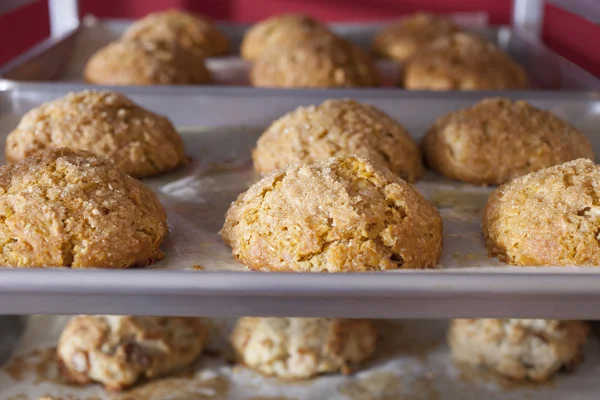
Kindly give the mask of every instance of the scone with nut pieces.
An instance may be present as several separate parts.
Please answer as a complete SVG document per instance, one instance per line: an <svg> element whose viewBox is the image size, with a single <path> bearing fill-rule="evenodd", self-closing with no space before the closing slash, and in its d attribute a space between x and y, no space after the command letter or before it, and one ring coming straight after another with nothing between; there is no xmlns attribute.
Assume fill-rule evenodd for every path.
<svg viewBox="0 0 600 400"><path fill-rule="evenodd" d="M579 158L587 158L594 159L594 155L590 141L574 127L550 112L536 108L524 101L514 101L504 98L485 99L471 107L456 111L439 118L427 133L422 142L427 164L435 170L450 178L477 184L500 184L522 175Z"/></svg>
<svg viewBox="0 0 600 400"><path fill-rule="evenodd" d="M336 156L355 156L365 158L385 167L409 182L415 181L423 172L420 150L409 134L402 126L376 107L358 102L354 100L328 100L318 106L300 107L278 119L262 134L252 155L255 169L264 174L297 163L310 163Z"/></svg>
<svg viewBox="0 0 600 400"><path fill-rule="evenodd" d="M273 318L245 317L238 320L231 337L231 342L240 362L247 366L264 374L275 376L287 380L306 379L319 374L336 372L349 373L374 353L377 340L377 332L369 320L361 320L326 318Z"/></svg>
<svg viewBox="0 0 600 400"><path fill-rule="evenodd" d="M487 90L524 89L528 87L527 76L523 68L497 47L474 34L461 32L438 38L408 61L404 70L404 88L411 90Z"/></svg>
<svg viewBox="0 0 600 400"><path fill-rule="evenodd" d="M263 52L296 46L301 43L308 42L333 35L324 24L306 15L298 14L282 14L261 21L250 28L244 36L241 46L241 57L249 61L255 61Z"/></svg>
<svg viewBox="0 0 600 400"><path fill-rule="evenodd" d="M7 161L11 163L19 162L30 156L48 148L67 147L84 150L109 158L125 173L138 178L148 177L169 171L187 163L183 142L170 121L139 106L123 95L115 92L101 91L84 91L70 94L64 97L44 104L28 112L21 120L19 124L7 138L5 152Z"/></svg>
<svg viewBox="0 0 600 400"><path fill-rule="evenodd" d="M451 34L461 30L448 18L427 13L420 12L402 19L387 26L376 35L372 45L374 52L380 56L398 61L405 61L431 42L439 37Z"/></svg>
<svg viewBox="0 0 600 400"><path fill-rule="evenodd" d="M195 361L204 349L208 335L207 328L199 318L167 317L89 315L82 315L72 318L62 332L57 349L58 361L62 375L70 382L82 384L96 382L103 384L108 390L119 391L132 386L142 379L152 379L186 366Z"/></svg>
<svg viewBox="0 0 600 400"><path fill-rule="evenodd" d="M88 60L84 72L84 77L87 82L100 85L155 85L204 84L212 82L210 71L206 68L203 57L194 52L183 49L178 44L162 41L126 40L120 40L111 43L100 49Z"/></svg>
<svg viewBox="0 0 600 400"><path fill-rule="evenodd" d="M520 266L600 266L600 247L598 243L600 228L600 167L588 159L579 159L529 174L502 185L491 194L484 210L483 221L483 232L488 252L492 256L497 256L501 261Z"/></svg>
<svg viewBox="0 0 600 400"><path fill-rule="evenodd" d="M454 360L469 365L487 368L506 377L517 380L546 381L562 368L574 368L582 359L582 350L587 340L589 328L585 322L533 319L459 319L452 321L448 335L448 341Z"/></svg>
<svg viewBox="0 0 600 400"><path fill-rule="evenodd" d="M0 255L0 265L19 267L121 268L146 266L165 255L159 248L168 232L166 213L155 193L140 182L122 172L109 160L86 152L60 148L39 152L17 164L0 166L0 241L2 248Z"/></svg>
<svg viewBox="0 0 600 400"><path fill-rule="evenodd" d="M229 50L229 40L207 17L178 10L173 9L165 11L152 13L133 23L123 35L124 40L163 41L175 43L185 50L196 52L201 56L208 57L226 54Z"/></svg>
<svg viewBox="0 0 600 400"><path fill-rule="evenodd" d="M253 86L262 87L303 88L360 87L375 87L379 85L380 80L378 72L372 59L358 47L342 39L334 37L325 37L318 40L300 43L284 48L279 48L264 52L253 63L250 74L250 80Z"/></svg>
<svg viewBox="0 0 600 400"><path fill-rule="evenodd" d="M333 272L392 270L406 268L435 268L440 257L442 246L442 221L438 212L414 187L388 170L367 160L353 157L338 157L311 164L298 164L271 173L238 197L228 210L221 234L224 241L232 247L233 255L250 269L268 271Z"/></svg>

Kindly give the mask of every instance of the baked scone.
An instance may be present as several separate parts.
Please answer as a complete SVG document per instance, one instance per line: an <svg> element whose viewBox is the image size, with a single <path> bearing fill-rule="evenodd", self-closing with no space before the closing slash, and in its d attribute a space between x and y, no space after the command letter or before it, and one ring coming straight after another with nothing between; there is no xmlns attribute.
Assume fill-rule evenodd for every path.
<svg viewBox="0 0 600 400"><path fill-rule="evenodd" d="M442 36L448 35L460 31L460 28L453 23L450 19L446 17L422 12L420 12L402 19L389 25L380 31L375 37L372 46L375 53L380 56L402 62L411 57L434 40Z"/></svg>
<svg viewBox="0 0 600 400"><path fill-rule="evenodd" d="M89 315L72 317L62 332L57 349L58 362L62 375L70 382L81 384L96 382L103 384L108 390L118 391L130 387L140 380L155 378L190 364L200 355L204 348L208 337L208 331L200 318L168 317Z"/></svg>
<svg viewBox="0 0 600 400"><path fill-rule="evenodd" d="M295 45L276 49L262 53L255 61L251 67L250 80L253 86L262 87L303 88L360 87L377 87L380 81L378 72L372 59L358 47L342 39L331 37L308 42L299 43Z"/></svg>
<svg viewBox="0 0 600 400"><path fill-rule="evenodd" d="M222 55L228 53L230 45L229 40L214 24L208 17L172 9L165 11L152 13L133 23L123 34L123 38L127 40L156 41L163 41L175 43L185 50L197 52L200 56L207 57Z"/></svg>
<svg viewBox="0 0 600 400"><path fill-rule="evenodd" d="M562 368L573 368L582 360L582 349L587 340L589 328L585 322L535 319L459 319L452 321L448 335L448 341L454 360L474 366L487 368L509 378L517 380L545 381Z"/></svg>
<svg viewBox="0 0 600 400"><path fill-rule="evenodd" d="M497 47L474 34L460 32L450 35L441 37L435 40L419 52L406 63L404 71L404 88L411 90L485 90L524 89L528 87L528 81L524 69Z"/></svg>
<svg viewBox="0 0 600 400"><path fill-rule="evenodd" d="M107 159L82 151L59 148L39 152L20 163L0 166L0 241L2 248L0 255L0 265L19 267L125 268L147 266L165 254L159 249L168 231L166 214L155 193L137 180L125 174Z"/></svg>
<svg viewBox="0 0 600 400"><path fill-rule="evenodd" d="M103 85L155 85L202 84L211 83L211 73L206 67L203 58L194 52L183 49L174 43L154 41L130 40L120 40L111 43L100 49L88 60L84 72L84 78L88 83Z"/></svg>
<svg viewBox="0 0 600 400"><path fill-rule="evenodd" d="M450 113L439 118L425 136L422 143L427 163L433 169L450 178L477 184L500 184L527 173L579 158L587 158L594 159L594 155L590 141L574 127L550 112L536 108L524 101L514 101L504 98L485 99L471 107Z"/></svg>
<svg viewBox="0 0 600 400"><path fill-rule="evenodd" d="M228 210L221 234L224 241L232 247L233 255L246 266L254 270L273 271L325 272L371 271L413 268L435 268L440 257L442 246L442 221L438 212L414 187L388 170L367 160L353 157L338 157L311 164L298 164L271 173L238 197Z"/></svg>
<svg viewBox="0 0 600 400"><path fill-rule="evenodd" d="M287 380L306 379L319 374L336 372L349 373L374 353L377 340L377 333L372 323L367 320L361 320L326 318L275 318L245 317L238 320L231 337L231 342L239 360L243 364L266 375L271 375Z"/></svg>
<svg viewBox="0 0 600 400"><path fill-rule="evenodd" d="M365 158L387 168L407 181L412 182L422 175L423 169L419 147L404 128L397 122L375 107L352 100L328 100L318 106L300 107L276 120L261 136L252 155L255 169L262 173L267 173L295 163L310 163L336 156L355 156Z"/></svg>
<svg viewBox="0 0 600 400"><path fill-rule="evenodd" d="M598 244L600 228L600 167L588 159L579 159L528 174L502 185L490 195L483 216L483 232L488 252L492 256L497 256L501 261L520 266L600 266L600 248Z"/></svg>
<svg viewBox="0 0 600 400"><path fill-rule="evenodd" d="M297 45L304 42L308 42L319 39L325 36L333 36L326 25L306 15L298 14L282 14L264 20L252 26L246 33L241 44L241 57L249 61L253 61L266 51L271 51Z"/></svg>
<svg viewBox="0 0 600 400"><path fill-rule="evenodd" d="M103 91L82 91L68 95L30 110L21 120L18 126L7 137L5 150L6 160L10 163L18 162L38 152L49 148L66 147L84 150L109 158L125 173L138 178L148 177L169 171L187 163L183 141L169 120L139 106L123 95L115 92Z"/></svg>

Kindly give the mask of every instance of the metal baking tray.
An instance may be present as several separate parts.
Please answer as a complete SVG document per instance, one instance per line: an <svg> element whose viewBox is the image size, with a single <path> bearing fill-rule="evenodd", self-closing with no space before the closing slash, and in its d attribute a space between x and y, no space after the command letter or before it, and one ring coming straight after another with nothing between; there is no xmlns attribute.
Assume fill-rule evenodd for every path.
<svg viewBox="0 0 600 400"><path fill-rule="evenodd" d="M105 313L168 315L234 316L245 315L331 316L386 318L511 317L568 318L600 318L600 268L541 268L509 267L486 256L480 231L480 215L490 189L450 181L430 172L415 186L438 207L445 219L444 250L440 270L409 270L389 272L333 274L271 273L249 272L234 260L217 233L223 222L225 212L232 200L258 178L251 169L250 151L259 135L273 120L300 105L318 104L327 98L351 97L376 105L403 124L418 139L439 115L473 104L490 93L425 93L372 90L242 90L234 88L138 88L118 88L141 105L169 117L183 135L188 153L194 160L190 167L144 182L156 191L167 210L171 233L163 247L168 257L150 268L123 270L22 269L0 268L0 314ZM600 155L600 95L592 93L550 92L511 92L509 97L525 99L572 122L589 136ZM80 86L16 85L4 84L0 91L0 144L26 111Z"/></svg>
<svg viewBox="0 0 600 400"><path fill-rule="evenodd" d="M85 84L82 80L83 72L86 62L96 50L119 37L133 21L127 20L99 20L92 17L83 18L80 27L59 38L50 38L19 57L0 68L0 78L15 82L28 81L67 82ZM517 31L505 26L488 27L486 15L477 13L453 14L453 19L467 28L480 34L496 44L525 67L534 89L571 90L600 90L600 80L571 62L554 53L526 32ZM208 58L207 63L217 84L239 86L248 84L249 64L234 55L226 57ZM368 50L373 37L385 24L385 21L371 23L343 23L330 25L334 31ZM391 61L379 60L377 64L383 79L383 86L394 86L399 79L401 66ZM232 40L234 54L239 54L239 45L247 25L220 24L221 28Z"/></svg>
<svg viewBox="0 0 600 400"><path fill-rule="evenodd" d="M121 395L108 395L100 385L68 386L60 380L55 355L55 347L67 318L62 316L33 316L19 320L3 318L0 322L7 342L0 342L0 356L10 360L0 366L0 399L34 400L44 395L71 396L76 399L123 400L207 399L222 400L316 400L402 400L562 400L567 399L588 400L597 399L600 388L597 377L600 370L600 344L596 336L592 336L584 350L584 362L570 373L558 373L552 381L546 384L516 383L482 370L453 364L445 342L446 321L427 321L375 321L380 335L377 352L358 372L347 376L336 374L326 375L299 382L284 382L274 378L266 377L241 366L231 366L231 347L225 342L233 320L215 319L208 351L184 375L156 380L136 388L146 392L142 395L134 389Z"/></svg>

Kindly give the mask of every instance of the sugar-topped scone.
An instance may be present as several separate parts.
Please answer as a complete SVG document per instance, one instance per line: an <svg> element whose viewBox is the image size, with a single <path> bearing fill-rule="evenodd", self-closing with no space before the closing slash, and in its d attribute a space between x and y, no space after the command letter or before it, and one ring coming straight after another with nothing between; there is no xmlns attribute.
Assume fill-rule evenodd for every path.
<svg viewBox="0 0 600 400"><path fill-rule="evenodd" d="M342 39L334 37L325 37L318 40L299 43L293 46L264 52L253 63L250 74L250 80L253 85L259 87L304 88L359 87L375 87L379 85L380 77L373 61L370 56L354 45Z"/></svg>
<svg viewBox="0 0 600 400"><path fill-rule="evenodd" d="M580 158L595 158L590 141L574 127L550 112L536 108L524 101L514 101L504 98L485 99L471 107L452 112L439 118L427 133L423 141L423 147L428 165L445 176L475 184L500 184L517 177L547 167Z"/></svg>
<svg viewBox="0 0 600 400"><path fill-rule="evenodd" d="M330 318L273 318L245 317L238 320L231 337L231 341L238 358L241 363L266 375L271 375L287 380L306 379L319 374L336 372L349 373L372 355L376 349L377 333L372 323L367 320L361 320Z"/></svg>
<svg viewBox="0 0 600 400"><path fill-rule="evenodd" d="M178 10L170 10L152 13L139 20L135 21L126 31L123 35L124 39L129 40L152 41L163 41L175 43L185 50L193 51L204 57L216 56L226 54L229 50L229 40L215 25L211 20L204 16Z"/></svg>
<svg viewBox="0 0 600 400"><path fill-rule="evenodd" d="M438 212L414 187L388 170L367 160L353 157L338 157L311 164L298 164L271 173L238 197L228 210L221 234L224 241L231 246L235 257L251 269L269 271L332 272L389 270L412 268L435 268L440 257L442 246L442 221Z"/></svg>
<svg viewBox="0 0 600 400"><path fill-rule="evenodd" d="M0 166L0 241L2 248L0 255L0 265L18 267L126 268L146 266L163 257L160 247L168 231L166 213L154 192L135 179L122 172L108 159L82 151L60 148L39 152L17 164Z"/></svg>
<svg viewBox="0 0 600 400"><path fill-rule="evenodd" d="M7 138L5 152L7 161L11 163L18 162L42 150L50 148L67 147L84 150L107 157L126 173L137 178L147 177L170 171L187 163L183 141L169 120L137 105L122 94L106 91L84 91L70 94L29 111L21 120L19 124Z"/></svg>
<svg viewBox="0 0 600 400"><path fill-rule="evenodd" d="M254 61L263 53L267 51L271 51L297 45L304 42L308 42L333 35L326 26L326 25L306 15L298 14L282 14L264 20L252 26L245 34L241 45L241 57L249 61Z"/></svg>
<svg viewBox="0 0 600 400"><path fill-rule="evenodd" d="M587 340L589 328L585 322L535 319L459 319L452 322L448 334L448 341L453 357L456 361L478 367L484 367L509 378L517 380L546 381L561 369L572 369L582 360L582 349Z"/></svg>
<svg viewBox="0 0 600 400"><path fill-rule="evenodd" d="M212 80L210 71L206 68L203 57L194 52L182 48L175 43L162 41L120 40L109 44L99 50L89 59L84 71L84 77L87 82L100 85L177 85L184 84L189 85L210 83Z"/></svg>
<svg viewBox="0 0 600 400"><path fill-rule="evenodd" d="M600 167L589 159L579 159L528 174L502 185L491 194L484 210L483 223L483 232L488 252L492 256L496 256L502 261L519 266L600 266L600 248L598 244L600 228Z"/></svg>
<svg viewBox="0 0 600 400"><path fill-rule="evenodd" d="M435 40L408 61L404 70L404 88L411 90L485 90L524 89L528 87L527 76L523 68L497 47L474 34L461 32L447 36L443 36Z"/></svg>
<svg viewBox="0 0 600 400"><path fill-rule="evenodd" d="M198 358L205 346L208 338L208 330L200 318L96 315L80 315L72 318L62 332L57 349L58 361L61 372L67 381L80 384L99 382L109 390L118 391L130 387L143 379L156 378L188 365Z"/></svg>
<svg viewBox="0 0 600 400"><path fill-rule="evenodd" d="M257 171L265 173L296 163L309 163L337 156L355 156L368 159L387 168L409 182L415 181L423 172L420 150L407 131L397 122L376 107L358 102L354 100L328 100L319 105L299 108L286 114L274 122L261 136L253 153L254 166Z"/></svg>
<svg viewBox="0 0 600 400"><path fill-rule="evenodd" d="M411 57L431 42L439 37L451 34L461 30L450 19L445 17L427 13L420 12L402 19L389 25L383 29L376 35L372 46L375 53L383 57L399 61L405 61Z"/></svg>

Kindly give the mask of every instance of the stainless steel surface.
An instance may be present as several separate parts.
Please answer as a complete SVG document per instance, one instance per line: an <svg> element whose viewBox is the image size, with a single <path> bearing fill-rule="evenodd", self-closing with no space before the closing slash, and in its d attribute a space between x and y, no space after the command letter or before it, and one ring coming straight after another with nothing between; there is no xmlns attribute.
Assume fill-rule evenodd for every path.
<svg viewBox="0 0 600 400"><path fill-rule="evenodd" d="M541 33L544 16L544 0L513 0L512 19L512 26L529 32L533 37L539 40L541 37Z"/></svg>
<svg viewBox="0 0 600 400"><path fill-rule="evenodd" d="M29 52L17 58L0 69L0 77L10 81L67 82L85 84L82 80L82 72L87 61L96 50L107 43L118 38L131 22L126 20L96 20L92 16L84 19L80 28L64 35L62 40L52 39L42 43ZM600 90L600 80L574 64L547 49L533 36L504 27L484 28L487 20L484 16L467 14L458 20L495 43L522 64L529 74L534 88L559 90ZM207 59L207 63L219 85L248 85L248 64L234 55L225 57ZM374 35L382 26L382 22L375 23L360 23L332 24L333 29L363 47L368 48ZM400 66L390 61L379 61L378 66L383 76L384 86L392 86L400 77ZM222 28L232 39L234 52L238 51L240 42L246 26L222 24Z"/></svg>
<svg viewBox="0 0 600 400"><path fill-rule="evenodd" d="M79 25L79 4L78 0L48 0L51 34L52 37L60 37L78 27Z"/></svg>
<svg viewBox="0 0 600 400"><path fill-rule="evenodd" d="M145 182L157 191L168 211L172 233L165 246L168 256L153 268L126 270L0 269L0 313L20 314L39 313L103 313L225 316L248 315L329 316L405 318L492 317L600 318L600 268L510 268L486 257L480 233L479 212L490 190L447 181L430 172L416 187L439 206L445 219L445 248L440 271L405 271L355 274L249 273L235 262L217 234L229 203L255 179L249 160L249 152L260 132L274 119L298 106L318 103L330 97L354 97L376 105L400 121L417 139L439 115L474 103L490 93L406 93L399 97L399 91L361 90L293 91L222 88L182 88L174 92L171 88L141 88L122 89L139 104L168 116L183 134L188 151L195 161L189 168ZM525 99L572 122L589 136L600 155L600 95L552 92L523 93L512 92L509 97ZM6 85L0 96L0 132L4 137L16 124L23 113L41 103L63 95L69 87L28 84ZM191 271L192 265L201 265L205 271Z"/></svg>
<svg viewBox="0 0 600 400"><path fill-rule="evenodd" d="M600 387L597 377L600 372L600 346L597 337L592 336L583 350L584 361L571 372L559 372L551 382L545 384L517 383L498 377L487 371L454 365L445 341L446 321L375 321L379 334L378 349L370 360L352 375L326 374L309 380L288 382L264 376L241 365L232 366L227 356L232 353L227 339L233 321L219 319L213 321L207 354L199 358L192 368L186 368L184 378L174 382L168 378L151 380L154 390L146 390L145 396L129 393L117 398L133 400L202 399L227 400L436 400L597 400ZM38 316L27 317L27 327L10 363L0 370L0 399L33 400L45 395L78 399L116 399L97 384L74 386L62 384L54 355L59 336L67 318L62 316ZM162 396L158 395L158 388L163 388Z"/></svg>

